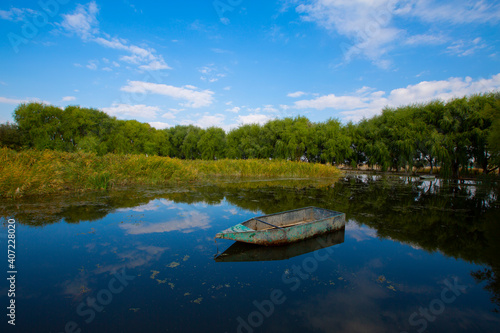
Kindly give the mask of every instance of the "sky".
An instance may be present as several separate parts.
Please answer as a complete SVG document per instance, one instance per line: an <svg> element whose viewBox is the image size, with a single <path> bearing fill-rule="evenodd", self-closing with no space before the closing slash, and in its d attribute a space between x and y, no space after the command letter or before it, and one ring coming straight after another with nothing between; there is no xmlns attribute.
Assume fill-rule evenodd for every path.
<svg viewBox="0 0 500 333"><path fill-rule="evenodd" d="M335 118L345 123L371 117L381 113L384 107L392 107L500 90L500 1L430 0L262 0L104 1L41 0L37 1L3 0L0 6L0 122L13 122L13 112L20 103L36 101L59 106L75 105L96 108L120 119L135 119L160 129L178 125L192 124L205 128L216 126L227 130L249 123L263 123L276 118L305 116L315 123Z"/></svg>

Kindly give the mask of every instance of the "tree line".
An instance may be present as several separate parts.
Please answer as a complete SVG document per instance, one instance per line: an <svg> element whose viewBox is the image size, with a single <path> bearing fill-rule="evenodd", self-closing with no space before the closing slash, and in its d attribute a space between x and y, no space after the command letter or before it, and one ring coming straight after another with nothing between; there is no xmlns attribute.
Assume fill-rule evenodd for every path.
<svg viewBox="0 0 500 333"><path fill-rule="evenodd" d="M336 119L329 119L323 122L312 122L304 116L271 120L264 124L245 124L226 133L222 128L212 127L205 129L192 125L180 125L160 130L134 120L120 120L96 109L71 106L64 108L38 103L20 104L14 111L14 124L0 124L0 145L14 149L48 149L71 152L82 151L103 155L108 153L123 154L143 154L176 157L182 159L249 159L254 158L300 160L319 163L346 164L353 166L364 164L384 170L398 170L424 166L439 167L442 174L455 177L473 167L482 168L486 174L497 169L500 163L500 92L457 98L444 103L438 100L423 104L415 104L394 108L384 108L381 114L359 122L343 124Z"/></svg>

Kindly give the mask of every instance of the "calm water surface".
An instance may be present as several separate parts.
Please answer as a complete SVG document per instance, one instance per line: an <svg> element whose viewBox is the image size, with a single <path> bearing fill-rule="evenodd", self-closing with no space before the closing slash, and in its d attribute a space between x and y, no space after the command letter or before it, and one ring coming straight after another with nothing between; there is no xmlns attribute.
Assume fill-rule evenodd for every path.
<svg viewBox="0 0 500 333"><path fill-rule="evenodd" d="M2 327L19 332L167 332L421 332L495 332L500 328L500 280L500 209L498 199L498 185L471 182L460 184L421 180L414 178L351 175L339 180L312 184L308 181L259 181L206 186L154 189L146 188L29 200L0 202L1 223L0 245L6 249L6 218L16 218L17 308L15 330L6 323L7 283L0 284L0 301L4 310ZM345 231L283 249L263 249L235 245L230 241L213 239L216 232L255 216L306 206L316 206L344 212L348 215ZM4 274L7 270L6 250L0 251L5 255Z"/></svg>

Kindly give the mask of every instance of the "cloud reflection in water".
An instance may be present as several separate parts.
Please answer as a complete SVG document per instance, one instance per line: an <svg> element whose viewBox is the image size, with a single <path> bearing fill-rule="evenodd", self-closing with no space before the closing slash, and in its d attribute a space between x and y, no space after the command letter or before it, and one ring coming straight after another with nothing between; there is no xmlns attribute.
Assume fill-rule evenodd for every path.
<svg viewBox="0 0 500 333"><path fill-rule="evenodd" d="M210 228L210 218L207 214L192 210L188 212L183 213L184 217L158 223L151 223L133 224L129 223L120 225L120 228L124 229L128 235L135 235L179 231L185 233L189 233L199 229L206 229Z"/></svg>

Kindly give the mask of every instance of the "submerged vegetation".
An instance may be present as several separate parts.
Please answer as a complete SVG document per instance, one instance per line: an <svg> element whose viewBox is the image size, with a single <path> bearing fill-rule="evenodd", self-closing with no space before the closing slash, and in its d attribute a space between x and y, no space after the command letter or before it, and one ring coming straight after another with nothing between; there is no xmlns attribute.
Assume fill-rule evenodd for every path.
<svg viewBox="0 0 500 333"><path fill-rule="evenodd" d="M134 120L119 120L101 111L77 106L68 106L64 109L55 106L36 103L20 104L14 112L15 124L0 124L0 146L18 150L50 150L77 154L57 155L61 160L79 158L101 161L141 160L139 157L119 157L124 155L139 154L150 156L162 156L186 160L203 160L210 161L228 159L242 160L261 159L300 161L356 167L364 165L382 170L412 170L425 167L446 177L458 177L471 172L472 168L481 169L485 175L499 169L500 161L500 93L490 93L454 99L446 102L437 101L394 108L385 108L380 115L354 123L342 124L336 119L315 123L302 116L293 118L275 119L263 124L245 124L226 133L223 129L215 127L204 129L191 125L182 125L160 130ZM210 165L200 162L196 164L188 163L178 168L171 166L181 162L154 158L146 161L164 161L158 162L167 174L161 174L157 169L148 170L151 174L137 174L139 184L147 177L148 182L162 182L166 179L176 178L195 179ZM102 187L124 180L114 171L91 161L95 175L90 174L84 179L94 187ZM238 165L237 169L246 170L247 165L281 165L270 163L258 162L242 163L225 161L213 165L224 165L228 176L235 172L231 167ZM22 156L45 156L32 152ZM73 175L77 184L84 181ZM252 168L252 175L258 175Z"/></svg>
<svg viewBox="0 0 500 333"><path fill-rule="evenodd" d="M336 177L339 173L335 166L280 160L273 161L252 159L248 160L229 160L207 161L199 160L193 161L174 158L154 156L109 154L102 156L92 153L70 153L47 150L42 151L28 150L19 152L3 147L0 151L0 196L13 197L34 194L44 194L92 189L106 189L112 187L137 184L154 185L197 181L208 182L216 177Z"/></svg>

